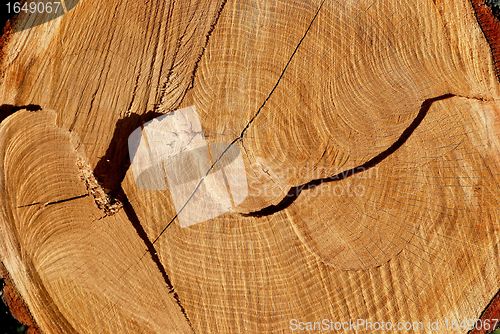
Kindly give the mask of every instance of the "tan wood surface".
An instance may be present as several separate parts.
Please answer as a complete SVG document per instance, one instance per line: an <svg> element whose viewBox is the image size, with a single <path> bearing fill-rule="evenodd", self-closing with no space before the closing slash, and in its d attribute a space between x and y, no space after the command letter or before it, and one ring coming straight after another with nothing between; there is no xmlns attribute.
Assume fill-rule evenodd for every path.
<svg viewBox="0 0 500 334"><path fill-rule="evenodd" d="M73 10L54 20L29 28L29 19L21 15L15 23L19 29L4 40L0 71L0 104L20 109L0 124L0 258L6 273L36 325L32 329L47 333L289 333L292 319L307 321L363 319L390 322L476 319L500 287L499 234L500 162L500 90L491 50L469 1L394 0L346 1L325 0L249 1L105 1L81 0ZM180 227L169 190L147 191L138 187L128 161L127 137L133 130L154 117L195 105L207 141L237 148L241 152L250 186L247 198L231 212L187 228ZM442 327L436 333L467 333ZM40 111L30 111L29 104L40 106ZM297 196L287 201L290 191Z"/></svg>

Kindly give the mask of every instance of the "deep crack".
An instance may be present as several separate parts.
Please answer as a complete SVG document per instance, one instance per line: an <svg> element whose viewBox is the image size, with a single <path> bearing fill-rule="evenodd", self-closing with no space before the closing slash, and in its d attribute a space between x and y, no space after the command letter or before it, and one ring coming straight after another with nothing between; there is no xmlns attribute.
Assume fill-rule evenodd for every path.
<svg viewBox="0 0 500 334"><path fill-rule="evenodd" d="M107 150L105 155L99 161L94 170L94 174L99 184L106 190L106 194L114 201L121 203L124 211L139 237L143 242L146 247L146 251L143 255L149 254L160 273L168 289L189 325L194 333L194 328L182 303L179 296L175 290L163 264L162 263L153 244L149 238L134 209L123 189L121 184L130 166L130 161L127 155L129 150L126 150L128 137L133 130L147 122L159 116L164 115L154 112L148 112L143 115L132 114L120 120L116 125L110 145Z"/></svg>
<svg viewBox="0 0 500 334"><path fill-rule="evenodd" d="M218 9L214 19L205 37L205 43L200 53L195 62L191 76L190 85L187 90L188 90L194 86L194 82L195 76L201 60L209 43L210 39L211 36L216 27L223 10L228 0L223 0L219 8Z"/></svg>
<svg viewBox="0 0 500 334"><path fill-rule="evenodd" d="M158 256L156 248L149 238L125 192L122 187L122 183L130 166L130 160L128 156L128 137L135 129L156 118L165 114L149 111L142 115L132 113L127 117L120 119L117 123L109 146L105 154L98 162L93 172L98 183L104 189L111 200L122 204L124 211L139 237L146 246L146 251L143 255L149 254L160 273L168 289L189 325L194 333L194 328L182 303L178 294L175 290L163 264Z"/></svg>
<svg viewBox="0 0 500 334"><path fill-rule="evenodd" d="M155 244L164 233L171 225L186 206L191 200L194 195L198 190L206 176L208 176L213 169L222 158L236 142L242 140L246 132L250 126L263 109L281 81L287 69L291 62L311 28L317 17L323 5L326 0L323 0L320 5L312 19L303 35L299 41L284 67L279 76L275 84L267 96L264 101L242 130L239 136L232 141L222 152L215 161L209 168L205 174L200 180L195 187L193 191L184 204L168 223L166 225L152 243Z"/></svg>
<svg viewBox="0 0 500 334"><path fill-rule="evenodd" d="M245 216L249 216L260 217L272 215L289 207L299 196L303 191L312 189L324 183L339 181L368 170L374 167L391 155L405 143L424 119L434 102L444 100L455 96L457 95L448 93L443 95L427 99L423 102L419 111L415 118L394 143L385 150L364 163L360 165L329 177L323 178L315 179L303 184L291 188L283 199L278 204L269 206L254 212L243 214Z"/></svg>
<svg viewBox="0 0 500 334"><path fill-rule="evenodd" d="M39 205L43 205L44 207L62 203L68 202L79 199L89 196L89 194L81 194L83 195L78 195L67 198L52 201L44 203L40 202L38 202L27 204L17 206L17 208L31 207L32 206Z"/></svg>
<svg viewBox="0 0 500 334"><path fill-rule="evenodd" d="M110 143L104 155L100 159L96 165L93 172L98 182L111 197L116 197L121 191L121 184L130 166L130 162L128 149L128 137L135 129L156 118L165 114L152 111L149 111L141 115L134 113L117 121Z"/></svg>
<svg viewBox="0 0 500 334"><path fill-rule="evenodd" d="M19 105L3 104L1 105L0 106L0 123L9 116L20 110L37 111L43 110L41 109L43 108L39 105L33 104L23 105Z"/></svg>
<svg viewBox="0 0 500 334"><path fill-rule="evenodd" d="M194 87L194 83L197 71L202 58L207 48L213 32L218 23L223 10L228 0L223 0L215 15L215 16L205 36L205 42L202 47L200 52L196 58L193 68L191 72L189 84L183 93L178 102L173 105L180 105L189 91ZM167 85L168 85L178 51L178 47L174 52L174 59L167 75L167 80L162 86L161 91L160 102L155 106L154 110L157 111L164 103ZM180 48L179 44L180 40L178 40L178 45ZM187 25L184 33L185 34L187 27ZM182 35L180 39L184 38Z"/></svg>
<svg viewBox="0 0 500 334"><path fill-rule="evenodd" d="M122 191L122 201L124 210L128 218L132 224L137 234L141 239L147 247L147 251L160 272L165 283L168 289L169 293L171 293L175 301L186 320L194 333L194 328L189 317L185 308L182 303L178 294L175 290L173 285L158 255L155 247L148 237L147 233L143 227L132 205L129 201L125 194Z"/></svg>

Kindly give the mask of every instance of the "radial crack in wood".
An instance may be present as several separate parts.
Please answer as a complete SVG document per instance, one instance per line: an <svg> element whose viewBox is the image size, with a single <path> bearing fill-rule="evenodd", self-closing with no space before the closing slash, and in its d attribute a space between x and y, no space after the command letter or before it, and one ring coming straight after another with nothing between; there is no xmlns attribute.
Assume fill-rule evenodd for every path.
<svg viewBox="0 0 500 334"><path fill-rule="evenodd" d="M100 219L103 213L97 206L93 198L86 193L87 189L80 175L78 163L82 153L76 150L78 139L66 131L55 126L55 112L45 111L34 113L21 111L6 119L0 126L0 153L1 167L0 182L2 194L0 211L2 222L1 229L4 240L1 246L2 260L13 282L28 306L37 324L42 331L58 333L85 332L90 328L102 328L112 332L117 330L149 332L153 333L163 330L175 332L190 332L190 328L177 303L182 306L177 298L168 293L173 288L162 283L161 274L149 257L143 257L144 245L123 212ZM23 203L40 203L43 205L23 205ZM26 131L20 124L29 125ZM92 308L84 307L91 302ZM129 268L135 269L127 274Z"/></svg>
<svg viewBox="0 0 500 334"><path fill-rule="evenodd" d="M484 1L398 0L176 1L122 2L85 0L64 15L28 29L27 15L20 16L0 42L0 162L0 259L40 330L49 333L69 332L242 333L281 333L290 331L294 321L355 320L397 322L403 320L427 322L478 318L499 287L499 163L498 123L500 88L498 80L498 25ZM223 214L187 228L180 227L172 189L148 190L140 188L128 161L127 139L132 131L155 118L188 106L195 106L207 147L228 147L226 153L212 155L211 166L201 174L207 179L221 169L232 150L241 155L248 187L245 200ZM193 182L188 190L197 198L211 189ZM303 190L290 203L280 204L290 191ZM437 333L466 332L446 329L443 323ZM448 94L454 95L429 105L430 100ZM193 201L185 201L187 209L193 209Z"/></svg>

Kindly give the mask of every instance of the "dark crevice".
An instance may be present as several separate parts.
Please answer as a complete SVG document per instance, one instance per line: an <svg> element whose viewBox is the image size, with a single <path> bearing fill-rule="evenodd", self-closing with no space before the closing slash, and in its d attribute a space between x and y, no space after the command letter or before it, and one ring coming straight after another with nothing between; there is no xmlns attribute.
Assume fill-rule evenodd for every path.
<svg viewBox="0 0 500 334"><path fill-rule="evenodd" d="M48 206L71 201L89 196L88 194L82 194L84 195L79 195L63 199L59 200L57 200L45 203L39 202L32 203L23 205L17 206L17 208L31 207L32 206L39 205L43 204L44 206Z"/></svg>
<svg viewBox="0 0 500 334"><path fill-rule="evenodd" d="M251 125L263 109L275 91L282 79L286 71L307 35L320 12L325 0L323 0L321 3L303 35L297 44L295 48L281 72L275 84L261 105L242 130L239 136L232 141L222 152L210 167L204 175L208 175L235 143L242 140L246 132ZM193 191L187 200L177 213L176 213L164 227L157 237L154 239L153 244L157 242L159 239L175 220L179 214L186 206L202 184L203 177L197 184Z"/></svg>
<svg viewBox="0 0 500 334"><path fill-rule="evenodd" d="M388 148L371 159L361 165L326 178L315 179L301 185L290 188L290 189L286 195L278 204L269 206L257 211L244 214L242 215L247 216L260 217L272 215L289 207L299 196L303 191L312 189L324 183L339 181L368 170L376 166L401 147L409 138L415 130L421 123L427 114L430 108L434 102L443 100L456 96L453 94L445 94L440 96L428 99L423 102L419 111L416 117L395 142Z"/></svg>
<svg viewBox="0 0 500 334"><path fill-rule="evenodd" d="M99 184L103 187L104 191L112 198L116 198L122 193L121 184L130 166L130 160L128 154L128 137L134 130L157 117L164 115L164 114L152 111L149 111L142 115L132 113L131 115L117 121L110 143L106 151L104 156L100 158L94 169L94 175Z"/></svg>
<svg viewBox="0 0 500 334"><path fill-rule="evenodd" d="M178 295L175 291L171 281L157 253L155 246L150 240L135 211L124 191L121 185L129 168L131 163L128 154L128 138L135 129L156 118L165 114L149 111L142 115L132 113L130 116L120 119L117 123L109 146L105 154L98 162L94 170L94 176L100 185L110 197L111 202L121 201L124 211L139 237L145 245L147 251L160 272L169 292L172 293L173 297L189 325L194 333L194 328Z"/></svg>
<svg viewBox="0 0 500 334"><path fill-rule="evenodd" d="M196 58L193 68L191 72L189 85L184 91L178 100L174 105L180 105L184 100L188 93L194 86L195 79L197 71L199 67L199 63L200 63L207 48L212 34L216 27L225 6L228 0L223 0L219 8L218 9L213 21L210 26L210 27L205 36L205 42L200 52ZM165 87L162 87L162 94L159 105L163 104L163 101L166 89L166 84ZM156 111L159 107L158 103L155 107ZM175 110L175 107L171 108Z"/></svg>
<svg viewBox="0 0 500 334"><path fill-rule="evenodd" d="M82 194L84 195L79 195L75 196L65 199L53 201L46 203L45 206L48 206L63 203L71 201L78 199L80 199L89 196L89 194Z"/></svg>
<svg viewBox="0 0 500 334"><path fill-rule="evenodd" d="M7 104L4 104L0 105L0 123L6 118L11 115L20 110L37 111L42 110L42 108L40 105L32 104L18 106L16 105Z"/></svg>
<svg viewBox="0 0 500 334"><path fill-rule="evenodd" d="M216 27L223 10L228 0L223 0L219 8L218 9L213 21L205 37L205 42L203 46L201 51L196 59L193 69L192 74L191 72L190 84L187 90L191 89L194 85L194 82L197 70L198 70L199 64L202 58L209 43L212 34Z"/></svg>
<svg viewBox="0 0 500 334"><path fill-rule="evenodd" d="M121 201L122 201L124 210L128 218L132 224L137 234L141 239L147 247L147 251L160 272L165 283L168 289L169 293L171 293L176 303L179 307L181 312L185 318L194 333L194 328L189 318L186 310L182 303L178 294L175 290L173 285L158 255L155 247L147 235L147 233L144 229L132 205L128 200L123 191L122 192Z"/></svg>

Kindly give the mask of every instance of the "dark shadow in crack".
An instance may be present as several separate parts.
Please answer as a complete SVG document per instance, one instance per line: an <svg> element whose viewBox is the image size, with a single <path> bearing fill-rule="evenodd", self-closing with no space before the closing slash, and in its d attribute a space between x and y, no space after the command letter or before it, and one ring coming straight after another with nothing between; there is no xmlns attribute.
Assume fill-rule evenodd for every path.
<svg viewBox="0 0 500 334"><path fill-rule="evenodd" d="M138 217L132 205L121 189L120 195L122 198L123 207L126 214L129 220L132 224L137 234L141 239L144 243L147 249L147 253L149 253L152 259L159 271L168 289L169 293L171 293L175 301L188 324L194 332L193 326L185 308L177 292L176 292L163 264L158 256L157 251L154 245L149 238Z"/></svg>
<svg viewBox="0 0 500 334"><path fill-rule="evenodd" d="M130 161L128 151L128 137L134 130L157 117L165 115L166 114L150 111L141 115L133 113L129 116L118 120L115 127L112 138L104 156L100 158L94 170L94 174L98 182L111 197L116 198L121 195L121 184L130 166ZM123 198L118 199L123 200Z"/></svg>
<svg viewBox="0 0 500 334"><path fill-rule="evenodd" d="M0 123L6 118L11 115L20 110L37 111L42 110L42 107L39 105L31 104L27 105L19 106L8 104L4 104L0 105Z"/></svg>
<svg viewBox="0 0 500 334"><path fill-rule="evenodd" d="M365 171L374 167L396 151L405 143L420 124L427 114L431 106L434 102L444 100L456 96L453 94L445 94L440 96L428 99L423 102L417 115L410 125L406 128L398 139L387 149L361 165L326 178L315 179L306 183L291 188L283 199L277 205L271 205L260 210L241 215L248 216L259 217L268 216L283 210L287 208L298 198L302 191L312 189L324 183L339 181Z"/></svg>
<svg viewBox="0 0 500 334"><path fill-rule="evenodd" d="M112 203L118 201L122 202L124 211L140 239L141 239L146 247L146 255L148 252L154 263L158 269L169 291L178 305L189 326L193 329L192 324L182 303L158 255L155 247L149 238L146 231L142 225L138 216L123 189L121 185L129 168L131 163L129 157L128 142L128 138L133 131L141 126L157 117L166 115L165 114L152 111L149 111L141 115L134 113L127 117L120 119L116 124L111 141L104 156L98 162L94 170L94 176L103 189L109 196Z"/></svg>

